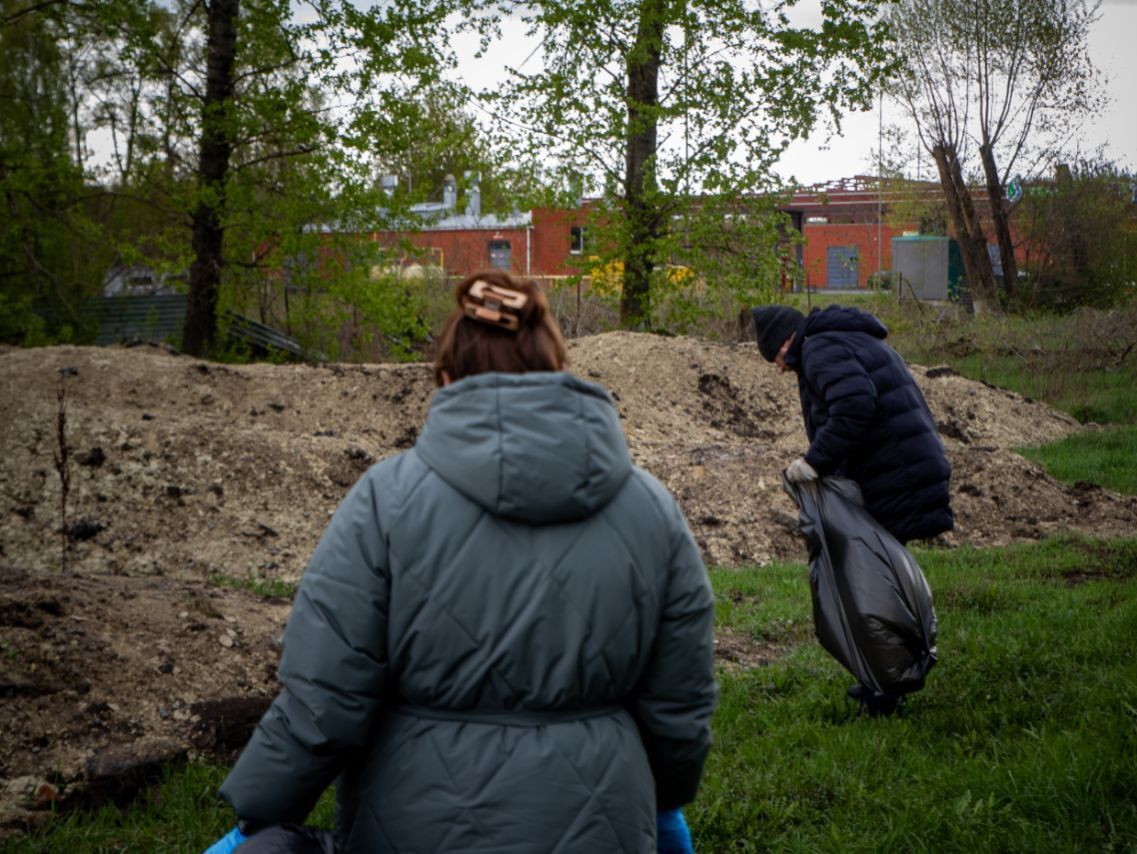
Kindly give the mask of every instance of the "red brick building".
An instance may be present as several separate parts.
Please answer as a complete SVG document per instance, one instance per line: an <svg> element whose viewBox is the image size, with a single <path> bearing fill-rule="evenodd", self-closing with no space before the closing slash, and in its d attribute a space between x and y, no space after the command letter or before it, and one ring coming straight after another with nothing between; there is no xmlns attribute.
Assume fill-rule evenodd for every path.
<svg viewBox="0 0 1137 854"><path fill-rule="evenodd" d="M811 288L866 288L870 276L891 266L891 238L905 234L905 229L894 227L886 221L896 193L882 188L877 179L858 177L798 191L784 208L803 237L798 260L801 267L802 285Z"/></svg>
<svg viewBox="0 0 1137 854"><path fill-rule="evenodd" d="M917 222L896 225L895 206L901 201L909 203L925 194L931 204L942 202L942 192L938 184L926 182L907 182L895 185L883 184L874 176L859 176L797 191L784 208L804 239L797 258L801 268L801 284L810 288L865 288L873 274L892 269L892 238L917 233ZM1001 270L996 239L992 230L988 227L989 252L999 275ZM982 217L986 208L984 194L978 193L973 200Z"/></svg>
<svg viewBox="0 0 1137 854"><path fill-rule="evenodd" d="M458 212L455 183L444 188L443 202L414 206L416 226L370 234L367 238L387 246L409 245L422 251L407 251L403 264L428 265L445 272L448 277L459 277L479 269L495 267L540 280L551 280L580 271L574 260L586 251L584 229L589 201L574 209L540 208L504 215L482 214L476 188L465 200L465 212ZM927 193L930 199L941 198L938 184L909 182L896 188L883 185L874 177L860 176L797 191L783 208L803 239L795 257L800 273L787 272L785 285L814 288L865 288L873 274L891 269L891 238L916 232L916 223L896 226L892 208L902 199L911 200L913 193Z"/></svg>
<svg viewBox="0 0 1137 854"><path fill-rule="evenodd" d="M500 268L522 276L544 279L568 275L573 272L572 258L583 252L584 210L536 208L506 215L484 215L469 213L453 213L425 220L416 230L377 232L369 235L369 239L391 247L407 242L422 253L407 252L407 263L429 264L442 269L449 276L462 276L479 269Z"/></svg>
<svg viewBox="0 0 1137 854"><path fill-rule="evenodd" d="M481 210L480 190L476 182L471 184L459 209L457 181L451 175L444 180L442 201L418 204L411 207L405 227L375 232L362 236L367 240L396 250L405 268L417 265L442 273L448 278L461 277L479 269L500 268L517 275L541 279L550 279L574 273L573 257L584 254L585 204L576 209L539 208L502 214L484 214ZM394 178L383 178L380 186L394 187Z"/></svg>

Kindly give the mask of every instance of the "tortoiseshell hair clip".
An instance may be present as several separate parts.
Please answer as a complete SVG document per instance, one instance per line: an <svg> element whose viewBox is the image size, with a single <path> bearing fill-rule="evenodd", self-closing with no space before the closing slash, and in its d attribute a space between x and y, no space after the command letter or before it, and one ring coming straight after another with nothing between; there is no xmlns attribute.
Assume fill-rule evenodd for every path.
<svg viewBox="0 0 1137 854"><path fill-rule="evenodd" d="M519 328L521 312L527 303L529 298L527 294L515 290L499 287L479 279L472 284L463 300L463 306L466 316L492 326L514 332Z"/></svg>

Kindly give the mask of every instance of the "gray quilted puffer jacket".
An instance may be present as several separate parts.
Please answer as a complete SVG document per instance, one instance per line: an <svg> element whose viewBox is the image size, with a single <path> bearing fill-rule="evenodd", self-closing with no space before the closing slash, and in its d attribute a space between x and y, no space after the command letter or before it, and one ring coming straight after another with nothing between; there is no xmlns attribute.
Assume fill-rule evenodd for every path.
<svg viewBox="0 0 1137 854"><path fill-rule="evenodd" d="M615 407L604 389L562 372L474 375L437 391L416 447L373 466L352 489L331 521L303 577L285 635L280 677L284 688L260 723L220 793L252 825L303 821L322 790L336 782L336 845L339 852L649 852L655 850L655 811L684 804L694 798L711 740L709 723L717 695L712 666L713 597L700 555L676 502L655 479L631 463Z"/></svg>

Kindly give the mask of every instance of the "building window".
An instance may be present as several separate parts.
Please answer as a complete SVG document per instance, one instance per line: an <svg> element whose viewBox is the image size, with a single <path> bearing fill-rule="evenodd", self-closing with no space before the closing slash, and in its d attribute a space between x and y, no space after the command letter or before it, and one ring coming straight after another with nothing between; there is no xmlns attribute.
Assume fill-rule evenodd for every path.
<svg viewBox="0 0 1137 854"><path fill-rule="evenodd" d="M491 240L488 246L489 250L490 266L498 269L509 270L511 267L511 250L509 241L499 240Z"/></svg>
<svg viewBox="0 0 1137 854"><path fill-rule="evenodd" d="M570 232L570 254L580 254L584 251L585 231L584 226L572 226Z"/></svg>

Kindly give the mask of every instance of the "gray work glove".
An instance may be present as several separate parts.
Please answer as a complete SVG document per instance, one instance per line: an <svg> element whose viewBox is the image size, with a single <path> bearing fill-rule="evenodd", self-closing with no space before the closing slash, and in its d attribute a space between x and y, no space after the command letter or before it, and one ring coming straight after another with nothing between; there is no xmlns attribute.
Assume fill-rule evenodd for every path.
<svg viewBox="0 0 1137 854"><path fill-rule="evenodd" d="M785 471L785 476L788 481L795 483L803 483L818 479L818 473L801 456L791 462Z"/></svg>

